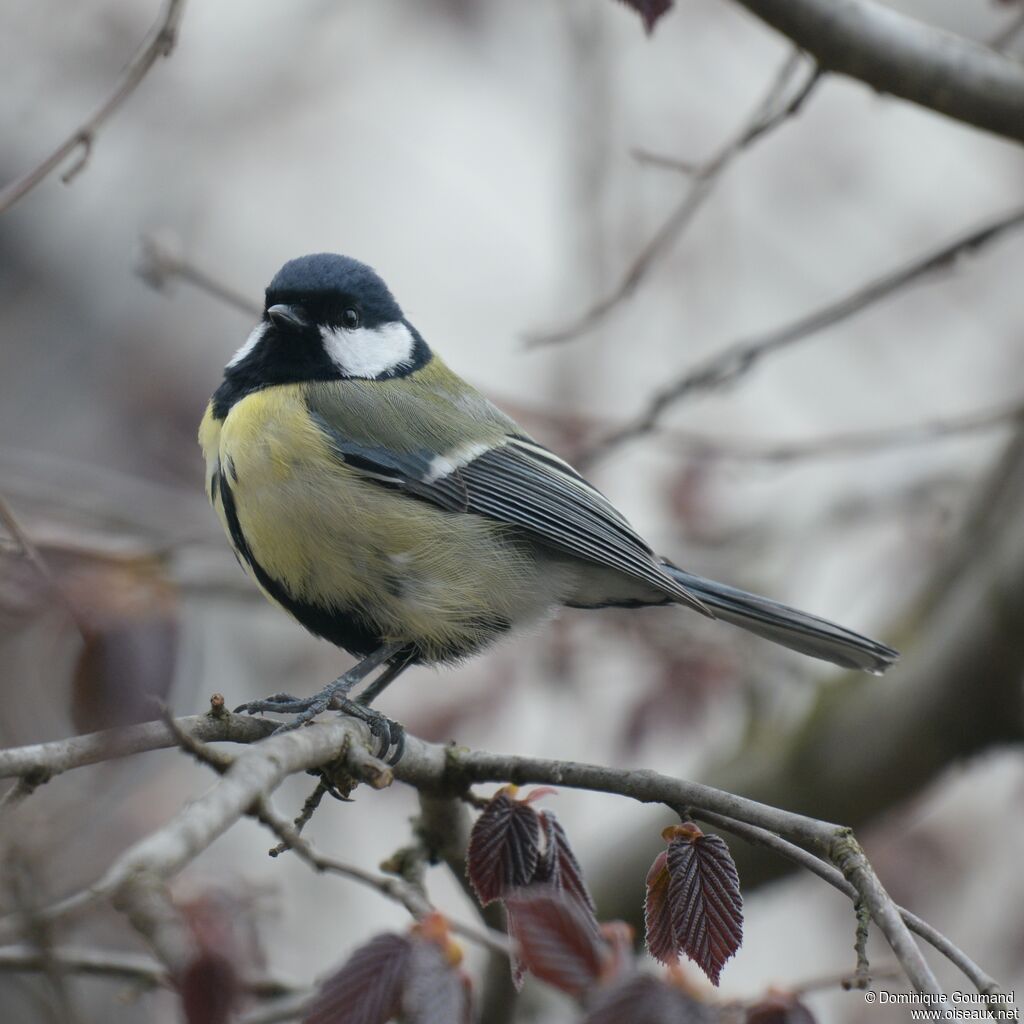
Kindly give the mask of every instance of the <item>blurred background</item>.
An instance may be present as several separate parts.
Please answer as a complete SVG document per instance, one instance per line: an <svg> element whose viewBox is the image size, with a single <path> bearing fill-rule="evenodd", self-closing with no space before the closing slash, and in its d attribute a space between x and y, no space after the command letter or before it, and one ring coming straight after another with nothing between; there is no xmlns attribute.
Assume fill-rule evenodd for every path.
<svg viewBox="0 0 1024 1024"><path fill-rule="evenodd" d="M231 705L281 689L311 694L350 662L266 604L237 567L204 496L196 429L207 399L255 317L173 272L181 263L253 304L284 260L324 249L353 255L380 270L415 325L452 366L555 450L587 461L587 472L659 551L688 568L823 614L901 648L904 660L885 679L853 678L682 611L571 613L456 670L411 671L380 706L421 737L494 750L640 766L710 782L787 808L855 825L891 895L952 937L1008 989L1024 987L1024 713L1024 421L1005 411L1023 402L1024 308L1019 297L1024 231L1011 232L855 316L766 357L729 386L694 393L667 409L657 428L609 449L599 441L641 415L654 394L715 353L835 301L1021 204L1024 156L1019 147L839 78L824 77L795 115L739 153L629 295L571 339L541 343L611 293L695 182L684 165L710 160L740 134L776 82L775 107L795 97L810 72L785 41L728 0L685 0L648 36L627 6L593 0L366 0L214 1L186 8L178 46L101 131L87 165L67 187L53 174L0 220L0 492L59 583L57 597L7 533L0 551L0 744L29 744L145 716L147 691L191 715L220 690ZM176 880L183 906L229 906L237 957L307 985L377 930L407 925L403 911L374 894L267 853L268 834L243 821ZM38 790L3 831L3 904L11 910L48 902L95 880L114 856L211 784L209 772L173 750L73 772ZM0 182L36 164L102 101L159 12L156 3L5 0L0 35ZM746 939L714 998L745 998L853 970L854 917L844 896L731 839L745 893ZM646 867L660 847L661 815L621 800L565 791L554 800L605 917L639 918ZM415 796L401 787L322 808L309 832L323 850L370 868L407 841ZM69 981L76 1020L176 1021L176 999L99 978ZM992 0L903 0L892 5L983 42L999 37L1021 8ZM66 1021L68 1008L35 976L0 972L0 1019ZM872 1007L835 987L806 996L821 1021L902 1021L906 1010ZM109 910L61 926L52 940L141 949L125 924ZM513 1019L549 1024L575 1019L567 997L529 985ZM428 879L434 900L466 919L474 909L440 867ZM275 800L290 818L313 784L292 778ZM930 958L947 987L967 987L942 960ZM873 964L891 960L873 940Z"/></svg>

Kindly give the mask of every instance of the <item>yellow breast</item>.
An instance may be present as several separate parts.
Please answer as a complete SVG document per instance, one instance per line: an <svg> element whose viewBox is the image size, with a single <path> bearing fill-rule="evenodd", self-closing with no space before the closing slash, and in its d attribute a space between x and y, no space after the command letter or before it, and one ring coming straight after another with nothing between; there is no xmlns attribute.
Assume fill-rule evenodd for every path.
<svg viewBox="0 0 1024 1024"><path fill-rule="evenodd" d="M553 589L566 586L550 568L542 573L518 537L508 527L479 516L449 513L368 480L339 461L307 411L301 385L284 385L252 393L234 405L221 424L207 411L199 436L207 461L208 490L226 530L231 533L217 484L219 473L230 489L240 528L252 559L297 601L369 621L382 639L418 643L429 661L469 652L515 622L541 614L552 602Z"/></svg>

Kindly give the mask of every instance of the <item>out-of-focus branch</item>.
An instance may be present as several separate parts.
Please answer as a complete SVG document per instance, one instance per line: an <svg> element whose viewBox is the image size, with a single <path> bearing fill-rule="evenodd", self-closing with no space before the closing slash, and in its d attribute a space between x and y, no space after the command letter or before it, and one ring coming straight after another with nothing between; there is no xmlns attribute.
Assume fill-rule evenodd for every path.
<svg viewBox="0 0 1024 1024"><path fill-rule="evenodd" d="M66 184L83 169L88 161L97 132L108 119L135 90L152 67L160 58L169 56L175 47L186 0L167 0L163 13L147 39L126 67L114 91L106 101L41 163L0 190L0 214L6 211L67 160L76 150L80 151L77 161L64 173L62 179Z"/></svg>
<svg viewBox="0 0 1024 1024"><path fill-rule="evenodd" d="M597 442L581 461L592 464L626 442L653 431L669 408L693 394L722 387L733 383L752 369L764 356L788 347L852 317L904 288L952 268L960 257L978 251L1013 230L1024 226L1024 206L996 219L988 221L911 261L871 280L833 302L780 327L736 342L692 368L678 379L657 392L634 420Z"/></svg>
<svg viewBox="0 0 1024 1024"><path fill-rule="evenodd" d="M708 814L705 819L710 823L728 829L751 844L763 846L816 875L841 892L852 901L856 901L858 894L856 887L846 879L841 871L805 850L766 830L753 826L733 822L727 825L714 814ZM997 995L1003 990L995 980L943 934L916 915L902 907L895 907L910 930L922 938L940 952L964 974L982 995Z"/></svg>
<svg viewBox="0 0 1024 1024"><path fill-rule="evenodd" d="M22 528L6 500L0 495L0 522L10 535L23 555L52 590L57 590L57 582L35 545Z"/></svg>
<svg viewBox="0 0 1024 1024"><path fill-rule="evenodd" d="M256 317L261 315L261 307L257 302L183 258L176 239L168 235L151 233L142 236L140 242L141 252L136 272L143 280L157 290L162 290L177 279L184 280L242 313Z"/></svg>
<svg viewBox="0 0 1024 1024"><path fill-rule="evenodd" d="M989 44L992 49L999 51L1006 49L1024 29L1024 8L1016 13L1009 23L1000 30L991 40Z"/></svg>
<svg viewBox="0 0 1024 1024"><path fill-rule="evenodd" d="M23 555L42 579L51 595L58 601L67 613L77 629L82 633L83 627L79 613L59 584L37 547L23 529L5 499L0 495L0 522L9 534ZM9 805L10 802L19 800L30 793L31 789L26 792L12 790L5 794L1 806ZM22 782L29 786L29 781L23 778Z"/></svg>
<svg viewBox="0 0 1024 1024"><path fill-rule="evenodd" d="M814 57L824 70L856 77L878 91L905 99L960 121L1019 142L1024 141L1024 65L985 46L917 20L875 0L738 0L742 5Z"/></svg>
<svg viewBox="0 0 1024 1024"><path fill-rule="evenodd" d="M758 103L755 111L737 134L723 145L713 157L701 164L690 167L688 188L680 201L630 265L615 288L571 323L555 330L535 332L527 337L527 344L532 347L563 342L576 338L598 324L614 309L633 294L651 268L679 238L710 194L724 171L747 147L798 113L819 81L820 71L812 67L805 82L789 102L780 107L781 100L801 62L800 54L792 54L775 77L765 95Z"/></svg>
<svg viewBox="0 0 1024 1024"><path fill-rule="evenodd" d="M173 982L165 966L154 958L140 954L98 949L91 947L59 946L44 953L32 946L22 944L0 947L0 972L36 972L44 970L47 959L67 974L108 978L127 982L148 988L171 987ZM275 999L300 991L300 986L277 978L265 977L242 982L246 991L257 998Z"/></svg>
<svg viewBox="0 0 1024 1024"><path fill-rule="evenodd" d="M1019 627L1024 618L1024 521L1019 514L1024 500L1024 431L1019 431L995 470L976 514L969 517L962 540L950 548L948 566L940 565L913 621L914 635L897 645L911 653L883 680L852 680L824 694L787 742L774 731L771 737L752 736L743 757L714 773L716 783L773 802L837 816L859 828L874 815L911 795L951 763L1002 743L1019 743L1024 737L1024 697L1020 681L1024 672L1024 648ZM870 735L870 745L854 739Z"/></svg>
<svg viewBox="0 0 1024 1024"><path fill-rule="evenodd" d="M739 461L793 462L801 460L873 453L900 447L927 443L1024 423L1024 400L954 417L930 420L903 426L822 436L802 441L759 441L699 434L682 431L671 431L668 435L674 442L682 445L698 456Z"/></svg>
<svg viewBox="0 0 1024 1024"><path fill-rule="evenodd" d="M971 434L1013 424L1024 418L1024 403L1016 402L951 417L931 419L916 424L823 436L802 441L757 441L668 428L659 433L665 440L700 456L740 461L789 462L808 459L865 454ZM248 314L259 316L260 306L184 258L173 244L148 236L142 240L148 257L139 274L159 288L178 278ZM997 238L1002 232L1024 224L1024 208L999 221L979 228L896 273L901 276L890 291L938 269L943 263L955 261L957 256ZM492 399L521 419L566 433L592 435L608 425L608 419L541 408L491 394ZM613 448L635 436L636 422L618 427L579 458L581 463L601 457L603 447ZM694 377L703 370L698 368L677 385L688 389L713 386L718 380L696 383ZM674 167L692 173L693 169L667 158L638 153L645 161L669 163ZM722 364L721 373L734 358L735 345L712 360ZM877 295L872 291L868 299L875 302L890 292ZM840 316L834 323L862 309L863 305ZM916 266L919 273L907 279L907 272ZM704 372L712 375L708 364L703 365ZM644 432L658 426L654 421Z"/></svg>

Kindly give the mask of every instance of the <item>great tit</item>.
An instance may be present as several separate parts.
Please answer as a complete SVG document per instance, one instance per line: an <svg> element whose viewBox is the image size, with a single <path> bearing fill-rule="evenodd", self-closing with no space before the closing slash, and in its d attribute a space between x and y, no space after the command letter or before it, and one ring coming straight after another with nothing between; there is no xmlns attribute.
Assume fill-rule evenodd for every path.
<svg viewBox="0 0 1024 1024"><path fill-rule="evenodd" d="M311 631L364 660L309 701L280 694L242 707L252 711L300 712L293 726L332 706L363 716L386 741L391 724L365 706L409 664L453 662L474 654L515 628L541 619L560 606L591 609L679 604L736 625L788 648L845 667L881 673L898 658L895 650L816 616L682 570L657 555L606 497L447 367L428 346L373 268L345 256L318 253L289 261L267 288L263 317L227 365L200 426L208 493L240 562L266 595ZM386 669L356 703L347 698L351 687L382 665Z"/></svg>

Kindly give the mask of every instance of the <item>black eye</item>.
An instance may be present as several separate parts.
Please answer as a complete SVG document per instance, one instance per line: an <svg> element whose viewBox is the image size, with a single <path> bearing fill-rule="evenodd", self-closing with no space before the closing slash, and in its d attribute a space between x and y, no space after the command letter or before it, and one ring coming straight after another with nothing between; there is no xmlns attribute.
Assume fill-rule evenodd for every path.
<svg viewBox="0 0 1024 1024"><path fill-rule="evenodd" d="M350 307L344 310L341 317L342 325L347 329L352 330L358 328L361 323L361 318L358 310L354 308Z"/></svg>

